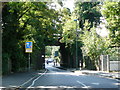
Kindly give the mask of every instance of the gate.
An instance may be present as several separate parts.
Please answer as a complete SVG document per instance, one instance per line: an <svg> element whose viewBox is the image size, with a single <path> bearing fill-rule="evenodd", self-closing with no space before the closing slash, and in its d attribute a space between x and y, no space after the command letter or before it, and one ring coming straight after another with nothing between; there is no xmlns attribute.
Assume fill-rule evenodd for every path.
<svg viewBox="0 0 120 90"><path fill-rule="evenodd" d="M110 65L109 62L109 55L102 55L100 56L101 60L101 70L104 71L109 71L110 70L109 65Z"/></svg>
<svg viewBox="0 0 120 90"><path fill-rule="evenodd" d="M110 57L112 56L108 55L102 55L100 56L101 60L101 70L104 71L120 71L120 61L118 57L118 60L112 60Z"/></svg>

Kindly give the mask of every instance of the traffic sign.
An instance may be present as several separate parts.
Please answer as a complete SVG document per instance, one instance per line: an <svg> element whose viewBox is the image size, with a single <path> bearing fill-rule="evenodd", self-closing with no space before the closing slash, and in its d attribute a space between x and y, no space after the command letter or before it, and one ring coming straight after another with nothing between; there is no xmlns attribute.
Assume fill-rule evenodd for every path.
<svg viewBox="0 0 120 90"><path fill-rule="evenodd" d="M54 55L55 57L59 56L58 53L58 51L55 51Z"/></svg>
<svg viewBox="0 0 120 90"><path fill-rule="evenodd" d="M33 42L31 41L27 41L25 44L25 52L30 53L32 53Z"/></svg>

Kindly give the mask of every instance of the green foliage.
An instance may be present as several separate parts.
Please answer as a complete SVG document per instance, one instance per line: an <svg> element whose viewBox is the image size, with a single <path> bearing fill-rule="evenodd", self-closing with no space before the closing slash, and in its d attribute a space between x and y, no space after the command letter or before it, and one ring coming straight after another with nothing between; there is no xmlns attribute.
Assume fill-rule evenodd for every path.
<svg viewBox="0 0 120 90"><path fill-rule="evenodd" d="M48 46L45 48L45 53L47 57L50 57L52 54L52 47Z"/></svg>
<svg viewBox="0 0 120 90"><path fill-rule="evenodd" d="M99 7L100 2L77 2L76 5L76 11L74 12L76 12L79 19L79 27L83 29L84 27L85 20L89 20L87 21L91 24L90 25L89 29L93 27L94 25L97 26L100 22L101 13L100 12L100 5Z"/></svg>
<svg viewBox="0 0 120 90"><path fill-rule="evenodd" d="M38 49L41 53L45 46L46 45L51 44L57 41L58 37L56 36L54 36L54 34L58 34L61 27L59 25L60 21L58 17L59 17L59 13L53 9L49 9L49 8L45 2L8 2L7 4L6 2L3 8L2 13L3 27L2 25L3 31L3 49L3 53L6 53L11 56L9 57L11 61L12 65L12 70L13 72L20 71L25 68L27 67L27 62L28 56L29 55L25 54L25 49L24 45L26 41L33 41L34 45L33 50L33 55L35 55L39 57L38 53ZM5 59L6 58L3 58L3 62ZM39 58L34 57L37 59ZM37 54L37 55L35 54L36 52Z"/></svg>
<svg viewBox="0 0 120 90"><path fill-rule="evenodd" d="M78 60L82 60L82 53L80 48L82 45L81 41L79 41L79 38L81 38L76 35L80 32L76 32L76 29L79 29L78 24L78 22L73 20L76 19L77 19L75 15L75 13L70 13L69 9L65 9L65 7L62 12L63 12L62 15L62 23L63 21L62 26L63 30L62 31L62 36L60 40L61 43L64 43L62 44L61 45L60 51L62 58L61 57L62 61L61 59L62 64L60 64L64 67L69 68L67 67L71 68L75 68L76 66L76 62L75 64L76 58L75 59L76 54L76 47L77 49L78 55ZM78 46L77 48L76 46L76 41L78 45ZM79 66L79 62L77 66L78 68Z"/></svg>
<svg viewBox="0 0 120 90"><path fill-rule="evenodd" d="M28 56L25 52L25 48L24 43L27 41L33 41L33 53L31 54L32 58L32 66L36 67L37 61L39 61L39 57L43 54L45 46L55 44L58 40L60 37L60 42L65 44L66 48L63 44L63 48L66 50L61 51L67 51L62 54L66 53L71 56L64 58L68 59L68 57L71 61L75 60L76 40L77 37L77 39L79 56L82 58L82 54L81 47L82 47L85 56L89 56L91 61L92 60L96 62L100 54L108 54L109 52L110 41L112 40L113 44L114 45L119 46L120 36L119 24L120 20L119 15L120 15L119 10L120 3L118 2L108 2L104 4L103 8L103 14L108 22L108 27L111 31L110 38L103 38L97 35L95 29L90 29L94 26L97 26L100 22L101 13L100 12L100 7L99 2L80 2L76 4L76 9L74 13L70 13L70 9L66 8L65 8L61 11L57 11L48 7L49 5L45 2L9 2L4 4L2 12L3 32L2 38L3 44L3 63L4 73L11 70L8 70L9 63L12 63L11 69L14 72L19 71L23 71L27 66L28 60L27 62ZM78 37L75 36L77 36L76 28L79 29L80 27L82 31L80 31ZM46 53L49 57L50 53L51 55L50 48L47 48ZM76 27L78 23L73 20L78 18L75 17L78 17L79 24L79 27ZM63 5L60 1L60 5L63 6ZM4 64L7 63L6 65Z"/></svg>
<svg viewBox="0 0 120 90"><path fill-rule="evenodd" d="M91 32L87 31L84 31L84 34L82 36L82 40L84 44L84 49L86 53L87 54L92 58L90 59L95 59L99 57L99 55L103 54L107 54L108 52L107 51L110 44L110 41L105 38L99 37L96 32L95 29L92 29Z"/></svg>
<svg viewBox="0 0 120 90"><path fill-rule="evenodd" d="M110 59L112 61L120 61L120 48L114 47L115 48L111 48Z"/></svg>
<svg viewBox="0 0 120 90"><path fill-rule="evenodd" d="M112 41L112 45L110 46L120 46L120 24L119 26L120 18L120 2L105 2L103 6L103 8L102 12L105 17L107 21L107 25L109 30L110 30L110 37Z"/></svg>
<svg viewBox="0 0 120 90"><path fill-rule="evenodd" d="M71 19L67 20L65 24L64 24L62 37L61 41L62 43L66 43L66 45L69 44L73 44L75 40L76 36L76 23L72 17Z"/></svg>
<svg viewBox="0 0 120 90"><path fill-rule="evenodd" d="M82 49L85 56L89 56L91 60L95 62L96 65L98 65L99 60L99 56L103 54L108 54L110 51L109 47L110 45L110 40L107 38L99 37L101 36L97 35L96 31L93 27L90 31L84 30L83 33L85 33L81 35L82 39L83 45Z"/></svg>

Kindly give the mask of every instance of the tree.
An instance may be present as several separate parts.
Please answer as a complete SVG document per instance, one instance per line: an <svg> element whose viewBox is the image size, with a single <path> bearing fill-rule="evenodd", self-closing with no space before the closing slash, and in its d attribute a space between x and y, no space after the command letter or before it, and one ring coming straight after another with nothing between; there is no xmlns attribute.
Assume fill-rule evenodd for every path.
<svg viewBox="0 0 120 90"><path fill-rule="evenodd" d="M20 32L19 29L19 19L22 14L25 11L21 12L20 13L19 10L20 11L19 5L20 6L24 5L24 3L17 3L19 4L13 3L15 4L9 3L5 3L2 11L3 16L2 14L3 28L3 34L2 36L3 40L2 38L3 44L3 64L5 60L6 61L4 57L6 57L5 55L9 56L7 60L8 60L6 64L12 62L12 71L16 71L20 70L21 67L24 67L25 69L26 65L26 61L27 61L25 57L24 57L22 52L23 52L24 49L20 46L22 46L19 40L21 40L21 38L23 35L22 29ZM20 65L20 63L22 63L23 61L24 63ZM19 14L18 16L18 13L19 11Z"/></svg>
<svg viewBox="0 0 120 90"><path fill-rule="evenodd" d="M74 13L76 13L76 17L78 18L79 24L79 28L81 28L81 30L79 41L82 41L83 46L84 48L84 40L80 37L83 37L81 35L86 35L84 33L86 29L87 31L85 32L89 31L91 33L92 28L91 30L91 28L98 26L100 23L100 19L101 15L100 10L101 6L100 8L100 2L76 2L75 5L76 6L75 9ZM86 26L85 24L87 20L89 25ZM86 41L87 43L87 40L90 40L88 39L86 39ZM86 48L87 50L87 46L85 46ZM88 55L87 53L88 57L91 57ZM87 36L85 37L87 38Z"/></svg>
<svg viewBox="0 0 120 90"><path fill-rule="evenodd" d="M84 29L82 36L81 34L83 45L82 49L84 53L84 56L89 56L91 61L92 61L93 65L95 65L95 67L90 69L95 69L100 70L100 55L104 54L108 54L110 50L109 48L110 44L110 40L108 38L104 37L104 38L98 35L96 32L95 28L93 28L89 31L88 32L87 27L89 27L89 23L87 21L85 24L86 28L84 28L85 30Z"/></svg>
<svg viewBox="0 0 120 90"><path fill-rule="evenodd" d="M84 24L87 19L90 25L91 26L87 29L85 30L89 30L90 32L90 30L93 26L97 26L100 22L99 19L100 21L101 12L100 14L99 7L99 2L93 2L95 3L87 2L77 2L76 5L75 11L71 14L70 15L68 10L67 12L67 9L62 10L64 11L63 16L64 16L63 19L64 24L63 25L63 32L62 37L60 41L63 43L65 43L67 51L66 49L66 52L70 52L65 54L68 54L74 63L73 62L74 66L73 64L74 68L76 64L75 62L76 60L75 58L76 54L75 56L76 48L76 38L78 38L79 41L77 41L78 45L79 55L78 53L79 59L77 60L81 60L81 65L83 64L82 57L82 52L81 48L82 46L81 37L77 37L76 36L76 21L75 23L74 19L78 19L79 23L79 27L77 27L77 29L81 28L82 31L84 28ZM83 33L78 33L81 34ZM66 57L68 56L63 56ZM69 61L71 61L70 59ZM68 61L67 63L69 63ZM65 50L65 47L64 48Z"/></svg>
<svg viewBox="0 0 120 90"><path fill-rule="evenodd" d="M29 40L34 42L33 52L31 55L32 59L31 63L34 68L39 69L44 65L41 64L45 62L44 61L42 58L42 56L45 52L45 45L56 42L58 38L53 34L58 34L59 30L60 30L59 23L59 13L53 9L48 9L50 8L46 5L48 4L44 2L35 3L37 2L9 2L4 4L2 12L2 16L3 26L2 25L3 31L3 58L4 56L3 61L4 62L7 56L9 58L8 60L12 62L12 70L13 72L25 70L26 66L27 68L28 55L25 53L24 48L24 43ZM3 67L4 69L4 64Z"/></svg>
<svg viewBox="0 0 120 90"><path fill-rule="evenodd" d="M100 2L76 2L76 7L75 11L77 16L79 20L79 26L82 30L84 28L84 24L87 19L90 24L89 31L90 29L91 28L94 26L97 26L100 22L101 13L100 12L100 4L99 6Z"/></svg>
<svg viewBox="0 0 120 90"><path fill-rule="evenodd" d="M74 20L75 18L76 20L75 15L74 13L70 13L70 10L66 8L64 8L62 12L64 13L62 13L63 15L63 19L62 17L63 25L62 38L60 40L61 44L62 42L60 49L61 55L62 53L61 57L62 55L62 60L65 65L64 67L71 68L76 68L76 60L75 56L76 58L76 52L75 54L76 50L76 37L77 39L76 34L76 22ZM80 49L81 45L82 46L81 42L77 41L78 43L77 51L78 53L78 63L81 59L82 61L82 53ZM78 68L79 66L79 62L77 66Z"/></svg>
<svg viewBox="0 0 120 90"><path fill-rule="evenodd" d="M107 26L110 31L110 38L112 41L111 47L112 46L120 46L120 28L119 24L120 20L120 2L105 2L103 6L102 13L103 15L107 21Z"/></svg>

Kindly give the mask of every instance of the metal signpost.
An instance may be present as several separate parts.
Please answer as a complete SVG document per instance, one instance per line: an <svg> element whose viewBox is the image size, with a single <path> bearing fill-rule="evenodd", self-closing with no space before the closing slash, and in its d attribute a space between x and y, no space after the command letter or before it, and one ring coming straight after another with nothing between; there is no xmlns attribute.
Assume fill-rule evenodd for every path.
<svg viewBox="0 0 120 90"><path fill-rule="evenodd" d="M77 37L78 37L77 32L77 20L79 19L74 19L74 20L76 23L76 69L78 69L78 54L77 47L78 49Z"/></svg>
<svg viewBox="0 0 120 90"><path fill-rule="evenodd" d="M31 41L27 41L25 44L25 52L29 54L29 55L28 61L29 59L28 63L28 67L30 71L30 53L32 53L33 42Z"/></svg>

